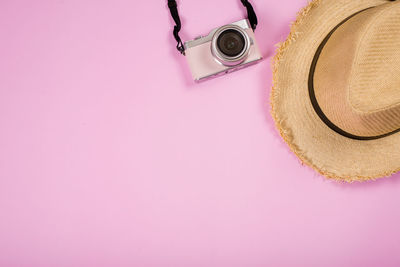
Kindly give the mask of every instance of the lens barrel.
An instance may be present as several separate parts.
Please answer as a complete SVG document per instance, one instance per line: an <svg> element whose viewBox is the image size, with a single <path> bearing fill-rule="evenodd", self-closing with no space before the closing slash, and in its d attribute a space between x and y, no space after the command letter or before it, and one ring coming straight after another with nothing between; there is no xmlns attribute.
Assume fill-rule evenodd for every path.
<svg viewBox="0 0 400 267"><path fill-rule="evenodd" d="M217 39L217 47L219 51L223 54L228 57L234 57L238 56L242 53L245 48L245 39L242 33L235 29L228 29L222 32L221 32Z"/></svg>
<svg viewBox="0 0 400 267"><path fill-rule="evenodd" d="M226 66L231 67L239 65L248 57L252 42L249 35L246 31L246 28L241 27L233 24L229 24L221 27L217 29L213 35L211 42L211 51L216 61Z"/></svg>

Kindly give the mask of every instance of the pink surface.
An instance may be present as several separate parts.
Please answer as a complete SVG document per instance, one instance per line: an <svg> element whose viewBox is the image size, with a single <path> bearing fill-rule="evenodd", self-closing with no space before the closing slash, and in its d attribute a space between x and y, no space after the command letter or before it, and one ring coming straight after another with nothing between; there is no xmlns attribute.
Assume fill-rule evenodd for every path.
<svg viewBox="0 0 400 267"><path fill-rule="evenodd" d="M256 66L197 85L192 82L185 60L174 49L175 44L171 34L172 21L163 1L1 0L0 8L0 266L10 267L17 266L244 266L400 266L400 176L362 184L340 184L326 180L307 167L302 166L278 135L269 113L268 98L271 85L270 58L273 54L274 44L284 39L298 10L307 0L253 1L261 22L256 33L265 60ZM184 25L182 37L186 40L207 32L212 28L242 18L245 12L238 1L182 1L180 9Z"/></svg>

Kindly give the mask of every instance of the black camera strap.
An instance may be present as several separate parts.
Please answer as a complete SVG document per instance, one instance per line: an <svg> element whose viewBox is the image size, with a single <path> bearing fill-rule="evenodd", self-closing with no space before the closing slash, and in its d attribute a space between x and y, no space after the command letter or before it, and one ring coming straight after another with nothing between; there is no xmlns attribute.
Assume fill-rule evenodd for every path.
<svg viewBox="0 0 400 267"><path fill-rule="evenodd" d="M181 39L179 35L179 31L181 30L181 23L178 11L177 6L176 0L168 0L168 6L170 10L172 18L174 19L176 25L174 26L173 33L175 40L176 38L177 44L177 50L184 55L185 55L185 49Z"/></svg>
<svg viewBox="0 0 400 267"><path fill-rule="evenodd" d="M181 30L181 21L179 16L179 12L178 12L176 0L168 0L168 6L170 10L172 18L174 19L176 25L174 27L173 31L173 35L175 39L177 42L177 49L181 54L185 55L185 50L184 45L179 35L179 31ZM254 31L255 30L258 23L257 17L254 10L252 6L248 1L249 0L241 0L242 4L246 7L248 15L248 19L250 23L253 30Z"/></svg>
<svg viewBox="0 0 400 267"><path fill-rule="evenodd" d="M253 30L254 32L257 26L258 22L258 20L256 14L252 6L248 1L249 0L241 0L242 4L246 7L248 16L248 19L250 23Z"/></svg>

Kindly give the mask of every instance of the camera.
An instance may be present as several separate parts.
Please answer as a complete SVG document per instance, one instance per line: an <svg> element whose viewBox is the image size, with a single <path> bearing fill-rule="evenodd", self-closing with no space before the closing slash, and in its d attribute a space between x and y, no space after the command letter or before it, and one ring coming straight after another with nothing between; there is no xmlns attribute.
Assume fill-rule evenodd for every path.
<svg viewBox="0 0 400 267"><path fill-rule="evenodd" d="M192 73L193 79L198 82L221 75L249 66L258 62L262 57L256 42L254 33L247 18L215 29L206 36L201 36L184 44L185 48L186 57Z"/></svg>

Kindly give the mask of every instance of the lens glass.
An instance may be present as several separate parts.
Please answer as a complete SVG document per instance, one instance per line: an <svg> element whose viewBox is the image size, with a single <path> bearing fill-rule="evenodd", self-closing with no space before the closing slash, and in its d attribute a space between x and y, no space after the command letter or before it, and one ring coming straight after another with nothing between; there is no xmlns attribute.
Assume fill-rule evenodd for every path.
<svg viewBox="0 0 400 267"><path fill-rule="evenodd" d="M243 51L245 47L245 39L243 35L237 30L233 29L228 29L224 31L218 36L217 42L217 46L220 52L229 57L235 57L241 54Z"/></svg>

